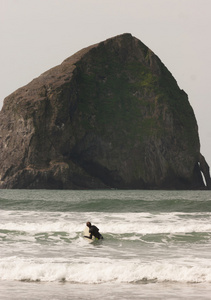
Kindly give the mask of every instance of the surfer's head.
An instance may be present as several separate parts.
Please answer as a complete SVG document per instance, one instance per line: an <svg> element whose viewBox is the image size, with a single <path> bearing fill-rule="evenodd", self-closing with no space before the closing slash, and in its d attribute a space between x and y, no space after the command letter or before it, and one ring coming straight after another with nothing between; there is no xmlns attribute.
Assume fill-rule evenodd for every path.
<svg viewBox="0 0 211 300"><path fill-rule="evenodd" d="M91 227L91 222L87 222L86 225L87 227Z"/></svg>

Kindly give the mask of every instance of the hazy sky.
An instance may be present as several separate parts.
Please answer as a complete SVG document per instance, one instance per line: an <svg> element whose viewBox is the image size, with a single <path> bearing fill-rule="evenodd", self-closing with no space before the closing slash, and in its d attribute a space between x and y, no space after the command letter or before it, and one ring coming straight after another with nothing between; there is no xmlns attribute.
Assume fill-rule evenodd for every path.
<svg viewBox="0 0 211 300"><path fill-rule="evenodd" d="M0 107L2 107L3 99L18 88L26 84L45 71L57 65L80 49L113 36L127 32L138 38L152 50L159 57L176 79L180 87L188 94L190 103L194 110L198 122L201 145L201 151L211 167L211 128L210 124L211 102L211 86L210 81L211 59L211 0L0 0L0 38L1 42L0 69Z"/></svg>

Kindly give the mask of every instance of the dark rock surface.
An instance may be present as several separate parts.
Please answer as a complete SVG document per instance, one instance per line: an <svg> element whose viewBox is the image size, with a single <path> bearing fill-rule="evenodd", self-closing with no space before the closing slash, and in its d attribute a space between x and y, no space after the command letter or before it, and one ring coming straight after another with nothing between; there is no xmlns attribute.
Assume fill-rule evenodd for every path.
<svg viewBox="0 0 211 300"><path fill-rule="evenodd" d="M158 57L140 41L129 34L123 34L84 49L67 59L60 65L49 70L25 86L19 89L5 99L0 118L0 188L92 189L111 188L144 189L201 189L205 188L201 173L204 172L207 183L207 188L210 188L209 168L200 152L197 122L185 92L179 88L176 81Z"/></svg>

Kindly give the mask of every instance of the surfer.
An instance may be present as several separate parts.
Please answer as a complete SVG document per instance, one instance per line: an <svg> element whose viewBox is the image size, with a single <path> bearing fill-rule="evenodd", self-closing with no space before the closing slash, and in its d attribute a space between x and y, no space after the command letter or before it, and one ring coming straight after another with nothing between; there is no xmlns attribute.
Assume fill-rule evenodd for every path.
<svg viewBox="0 0 211 300"><path fill-rule="evenodd" d="M94 225L91 224L91 222L87 222L86 225L89 229L90 236L86 236L87 238L92 239L92 235L93 236L97 239L99 240L104 238L103 237L100 233L98 228Z"/></svg>

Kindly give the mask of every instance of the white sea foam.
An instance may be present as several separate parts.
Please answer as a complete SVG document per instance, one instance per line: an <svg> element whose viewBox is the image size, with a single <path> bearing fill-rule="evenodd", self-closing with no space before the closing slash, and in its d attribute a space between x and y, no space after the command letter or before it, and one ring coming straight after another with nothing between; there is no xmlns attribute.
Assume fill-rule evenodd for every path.
<svg viewBox="0 0 211 300"><path fill-rule="evenodd" d="M37 223L33 222L29 223L30 222L18 223L10 223L4 224L0 223L0 229L3 230L17 231L32 232L77 232L81 231L82 227L81 224L69 224L66 222L51 222L47 221L49 222L41 222Z"/></svg>
<svg viewBox="0 0 211 300"><path fill-rule="evenodd" d="M6 260L0 260L0 280L17 280L40 281L66 281L80 283L98 283L113 282L124 283L146 281L152 281L152 280L161 282L165 281L188 282L211 282L211 265L204 264L199 262L194 264L187 264L175 262L153 262L143 263L140 261L128 262L123 260L109 261L108 259L104 261L95 259L95 263L91 258L89 262L76 261L68 262L62 262L58 259L53 262L50 260L38 261L22 259L13 257Z"/></svg>
<svg viewBox="0 0 211 300"><path fill-rule="evenodd" d="M4 215L1 219L0 230L5 230L36 233L45 232L63 232L72 233L81 232L84 228L86 220L90 220L99 227L102 233L123 234L127 233L148 234L171 233L180 233L203 232L211 232L211 215L207 214L206 218L200 218L200 214L196 219L196 214L189 214L185 219L183 214L169 213L155 215L147 213L137 213L123 214L89 213L63 213L59 214L53 213L42 213L38 218L37 214L28 216L24 214L22 215L13 215L11 222L11 216L7 219Z"/></svg>

